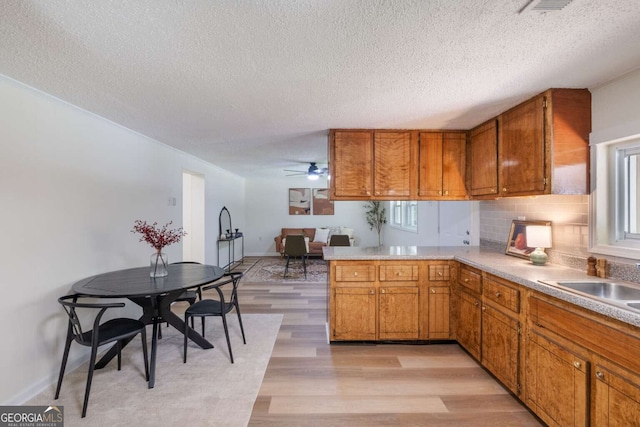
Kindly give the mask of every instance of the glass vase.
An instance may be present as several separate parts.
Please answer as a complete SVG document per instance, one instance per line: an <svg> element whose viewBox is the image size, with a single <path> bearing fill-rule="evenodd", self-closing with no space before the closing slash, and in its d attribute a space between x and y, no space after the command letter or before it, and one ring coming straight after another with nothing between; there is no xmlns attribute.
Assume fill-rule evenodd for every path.
<svg viewBox="0 0 640 427"><path fill-rule="evenodd" d="M159 251L152 254L150 260L150 277L154 278L159 277L164 277L168 275L168 269L167 271L168 262L168 258L167 254Z"/></svg>

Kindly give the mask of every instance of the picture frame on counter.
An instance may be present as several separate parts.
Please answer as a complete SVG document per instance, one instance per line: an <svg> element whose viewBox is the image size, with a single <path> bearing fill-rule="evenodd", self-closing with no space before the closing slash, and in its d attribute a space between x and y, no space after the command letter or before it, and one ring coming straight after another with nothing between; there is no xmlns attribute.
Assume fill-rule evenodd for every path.
<svg viewBox="0 0 640 427"><path fill-rule="evenodd" d="M505 252L508 255L518 257L525 259L529 259L530 255L536 248L527 246L526 237L526 227L530 225L536 225L551 226L551 221L539 220L513 220L510 229Z"/></svg>

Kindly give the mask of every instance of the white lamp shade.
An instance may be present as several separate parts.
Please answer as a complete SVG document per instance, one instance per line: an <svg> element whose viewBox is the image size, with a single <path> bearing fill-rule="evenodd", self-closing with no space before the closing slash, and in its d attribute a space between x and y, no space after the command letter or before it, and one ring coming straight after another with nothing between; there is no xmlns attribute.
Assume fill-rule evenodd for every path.
<svg viewBox="0 0 640 427"><path fill-rule="evenodd" d="M551 226L526 226L526 241L528 247L539 248L548 248L552 247L552 241Z"/></svg>

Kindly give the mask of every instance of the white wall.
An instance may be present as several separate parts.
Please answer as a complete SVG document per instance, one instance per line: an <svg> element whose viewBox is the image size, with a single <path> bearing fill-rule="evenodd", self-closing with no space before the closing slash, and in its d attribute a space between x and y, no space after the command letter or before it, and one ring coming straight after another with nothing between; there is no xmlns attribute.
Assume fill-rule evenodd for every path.
<svg viewBox="0 0 640 427"><path fill-rule="evenodd" d="M592 144L610 141L632 135L640 134L640 105L638 101L640 97L640 69L592 89L592 132L590 138Z"/></svg>
<svg viewBox="0 0 640 427"><path fill-rule="evenodd" d="M67 293L73 283L87 276L115 269L148 265L151 248L130 231L136 219L165 223L171 220L177 228L182 224L182 171L187 170L205 175L207 236L206 241L206 262L216 264L216 241L219 211L225 204L234 216L234 223L244 229L244 179L4 77L0 75L0 179L2 242L0 246L1 288L5 297L0 315L0 334L4 341L0 359L0 404L19 404L55 380L59 367L66 328L66 317L56 299ZM182 260L181 244L166 247L171 262ZM87 353L76 351L71 355L70 368ZM169 206L168 197L177 198L176 206Z"/></svg>

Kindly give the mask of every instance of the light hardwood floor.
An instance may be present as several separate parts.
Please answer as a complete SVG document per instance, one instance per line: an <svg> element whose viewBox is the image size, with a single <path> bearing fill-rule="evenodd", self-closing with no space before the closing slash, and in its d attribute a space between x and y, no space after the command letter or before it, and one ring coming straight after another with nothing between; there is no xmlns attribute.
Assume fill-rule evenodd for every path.
<svg viewBox="0 0 640 427"><path fill-rule="evenodd" d="M328 344L326 335L327 291L325 284L291 284L284 281L275 283L243 283L238 291L242 313L283 313L284 318L250 421L249 426L484 426L541 426L540 421L512 396L457 344L417 345L373 344Z"/></svg>

